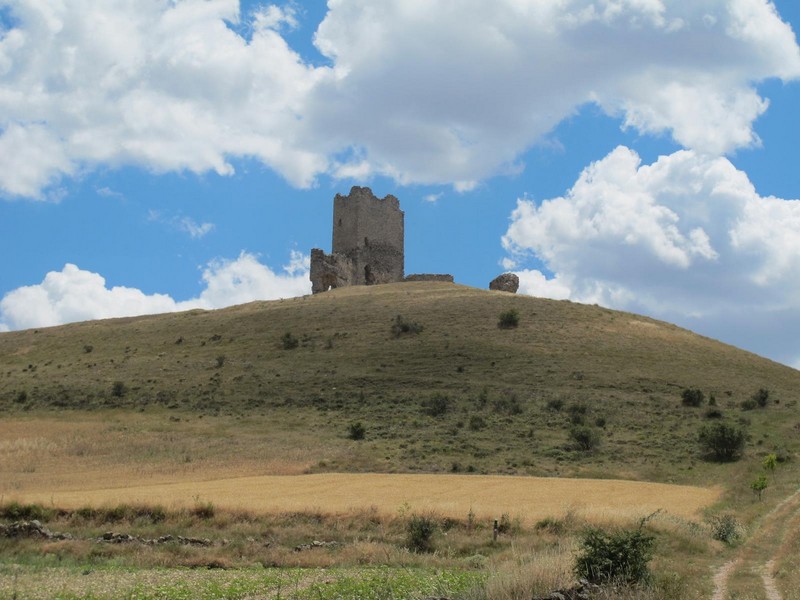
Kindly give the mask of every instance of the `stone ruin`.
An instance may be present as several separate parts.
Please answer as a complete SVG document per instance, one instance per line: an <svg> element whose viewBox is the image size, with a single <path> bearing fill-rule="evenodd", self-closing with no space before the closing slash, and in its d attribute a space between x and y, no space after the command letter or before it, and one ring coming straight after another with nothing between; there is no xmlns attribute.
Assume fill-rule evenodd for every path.
<svg viewBox="0 0 800 600"><path fill-rule="evenodd" d="M394 195L388 195L382 199L376 197L368 187L353 186L348 196L337 194L334 199L333 216L332 250L329 254L318 248L311 249L310 277L314 294L341 287L402 282L454 282L453 276L448 274L422 274L404 275L404 213L400 208L399 201ZM488 289L516 293L519 287L519 277L512 273L504 273L490 282Z"/></svg>
<svg viewBox="0 0 800 600"><path fill-rule="evenodd" d="M399 201L394 195L388 195L382 199L377 198L369 188L354 186L348 196L336 195L334 199L332 253L327 254L319 248L312 249L310 275L314 294L334 288L357 285L368 285L397 282L404 280L404 213L400 210Z"/></svg>
<svg viewBox="0 0 800 600"><path fill-rule="evenodd" d="M394 195L388 195L382 199L375 197L370 188L353 186L348 196L337 194L334 199L332 249L330 255L317 247L311 251L310 277L314 294L340 287L381 284L408 281L426 281L453 282L453 275L427 274L404 276L404 212L400 210L399 201Z"/></svg>
<svg viewBox="0 0 800 600"><path fill-rule="evenodd" d="M489 285L490 290L507 292L510 293L517 293L519 286L519 277L513 273L504 273L492 280Z"/></svg>

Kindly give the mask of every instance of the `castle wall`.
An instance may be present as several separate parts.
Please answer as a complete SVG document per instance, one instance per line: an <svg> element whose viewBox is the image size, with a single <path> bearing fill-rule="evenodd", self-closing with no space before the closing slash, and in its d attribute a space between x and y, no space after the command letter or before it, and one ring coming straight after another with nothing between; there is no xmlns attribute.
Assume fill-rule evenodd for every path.
<svg viewBox="0 0 800 600"><path fill-rule="evenodd" d="M314 294L337 288L353 285L354 275L354 265L351 259L341 254L326 254L323 250L314 248L311 252L310 269L310 277L312 285L312 293Z"/></svg>
<svg viewBox="0 0 800 600"><path fill-rule="evenodd" d="M405 277L404 282L431 282L454 283L454 277L450 274L412 274Z"/></svg>
<svg viewBox="0 0 800 600"><path fill-rule="evenodd" d="M348 196L336 195L334 199L334 215L332 249L334 253L350 253L354 250L370 246L374 248L391 247L401 255L404 255L404 213L400 210L399 201L394 195L388 195L382 199L377 198L369 188L354 186Z"/></svg>

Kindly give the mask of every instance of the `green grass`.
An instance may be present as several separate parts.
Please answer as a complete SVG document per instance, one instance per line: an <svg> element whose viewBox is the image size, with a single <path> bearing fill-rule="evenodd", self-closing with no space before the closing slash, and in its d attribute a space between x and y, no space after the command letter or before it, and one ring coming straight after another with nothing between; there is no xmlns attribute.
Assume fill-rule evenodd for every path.
<svg viewBox="0 0 800 600"><path fill-rule="evenodd" d="M139 570L91 567L71 568L60 567L34 568L17 565L0 565L0 597L24 600L52 599L63 600L110 600L120 598L135 600L233 600L256 597L290 600L382 600L389 598L400 600L415 600L426 597L458 594L480 585L485 579L485 575L473 572L423 569L369 568L336 569L323 571L316 569L244 569L232 571L192 571L177 569L158 569L145 572Z"/></svg>

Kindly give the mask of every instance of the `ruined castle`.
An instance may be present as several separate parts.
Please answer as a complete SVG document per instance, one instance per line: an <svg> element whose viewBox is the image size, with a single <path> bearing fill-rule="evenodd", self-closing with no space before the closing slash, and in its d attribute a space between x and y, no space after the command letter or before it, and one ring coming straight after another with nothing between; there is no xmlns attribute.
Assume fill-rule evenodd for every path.
<svg viewBox="0 0 800 600"><path fill-rule="evenodd" d="M404 281L432 281L453 283L454 277L448 274L424 274L404 275L404 213L400 208L399 201L394 195L388 195L382 199L375 197L370 188L354 186L347 197L337 193L334 199L333 218L332 249L330 255L317 248L311 249L310 277L314 294L341 287L392 283ZM508 273L493 280L490 285L490 289L515 293L519 284L518 276Z"/></svg>
<svg viewBox="0 0 800 600"><path fill-rule="evenodd" d="M369 285L404 281L404 213L400 209L399 200L391 194L380 200L367 187L353 187L348 196L336 195L334 199L332 249L331 255L315 248L311 252L311 267L310 274L313 294L334 288L357 285Z"/></svg>

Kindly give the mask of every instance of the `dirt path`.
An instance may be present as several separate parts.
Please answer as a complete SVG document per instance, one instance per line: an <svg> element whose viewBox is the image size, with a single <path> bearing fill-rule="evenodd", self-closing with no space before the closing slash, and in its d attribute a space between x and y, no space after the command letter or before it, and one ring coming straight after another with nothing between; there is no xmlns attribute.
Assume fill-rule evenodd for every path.
<svg viewBox="0 0 800 600"><path fill-rule="evenodd" d="M741 568L760 574L767 600L785 600L778 589L774 577L775 561L785 538L788 524L800 515L800 488L794 493L786 498L764 517L758 530L754 535L740 550L735 558L721 566L716 572L713 579L715 589L712 600L728 600L728 581L732 574ZM768 560L762 564L765 557L762 549L765 545L769 548Z"/></svg>
<svg viewBox="0 0 800 600"><path fill-rule="evenodd" d="M723 564L716 572L713 579L715 590L712 600L726 600L728 591L727 586L728 579L730 575L738 566L740 562L740 559L734 559Z"/></svg>

